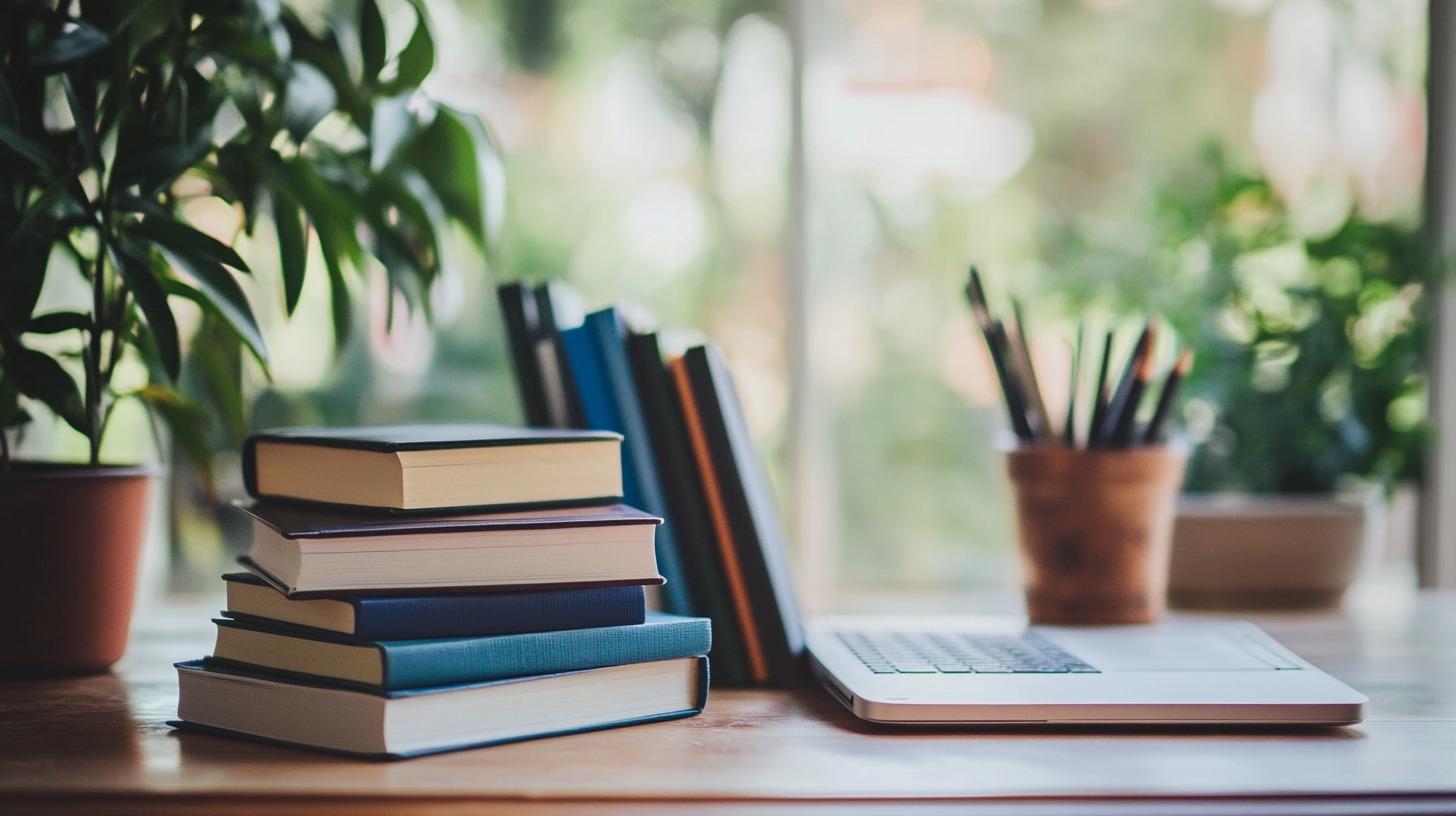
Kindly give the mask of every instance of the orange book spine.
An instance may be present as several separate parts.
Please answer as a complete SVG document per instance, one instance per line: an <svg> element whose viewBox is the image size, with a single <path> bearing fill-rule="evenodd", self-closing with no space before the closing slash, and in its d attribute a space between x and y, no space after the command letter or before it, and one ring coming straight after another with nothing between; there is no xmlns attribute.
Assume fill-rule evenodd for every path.
<svg viewBox="0 0 1456 816"><path fill-rule="evenodd" d="M717 474L714 469L705 431L684 360L680 357L671 360L668 365L683 407L690 442L703 482L704 491L736 614L741 628L750 676L755 684L765 684L769 678L766 657L755 625L751 606L734 543L732 530L723 501Z"/></svg>

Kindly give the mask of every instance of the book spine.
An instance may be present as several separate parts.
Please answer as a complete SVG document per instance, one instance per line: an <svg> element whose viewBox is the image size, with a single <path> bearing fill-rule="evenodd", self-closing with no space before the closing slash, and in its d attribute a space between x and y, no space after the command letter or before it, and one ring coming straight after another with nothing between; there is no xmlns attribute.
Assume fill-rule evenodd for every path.
<svg viewBox="0 0 1456 816"><path fill-rule="evenodd" d="M539 332L539 319L532 290L520 281L498 286L497 297L506 332L524 417L527 424L539 426L549 424L545 389L536 354L534 338Z"/></svg>
<svg viewBox="0 0 1456 816"><path fill-rule="evenodd" d="M617 665L705 655L711 646L711 625L706 618L687 618L625 626L463 639L396 641L379 644L384 664L385 690L426 687L563 672Z"/></svg>
<svg viewBox="0 0 1456 816"><path fill-rule="evenodd" d="M682 407L676 396L655 333L631 334L627 339L627 353L653 447L668 513L665 524L671 523L696 613L711 618L713 627L713 648L711 653L718 685L735 687L747 685L746 657L720 554L717 549L702 484L691 449Z"/></svg>
<svg viewBox="0 0 1456 816"><path fill-rule="evenodd" d="M709 465L717 474L724 508L731 527L734 545L773 684L788 685L798 682L802 677L803 630L772 489L747 427L731 374L714 346L700 346L689 350L683 358L702 423L710 460Z"/></svg>
<svg viewBox="0 0 1456 816"><path fill-rule="evenodd" d="M603 588L490 595L362 598L355 600L355 639L362 641L394 640L481 636L642 624L645 618L645 594L641 586Z"/></svg>
<svg viewBox="0 0 1456 816"><path fill-rule="evenodd" d="M571 290L560 282L549 282L538 285L533 293L539 324L535 342L552 425L567 428L587 428L580 394L572 378L561 334L558 303L566 299Z"/></svg>
<svg viewBox="0 0 1456 816"><path fill-rule="evenodd" d="M662 596L665 611L686 615L695 614L690 585L685 572L670 508L665 498L657 456L627 352L627 330L619 313L613 307L588 314L585 325L590 332L603 366L604 384L615 407L620 427L610 429L623 433L623 462L637 488L638 508L663 518L665 522L656 530L655 547L659 570L666 579Z"/></svg>

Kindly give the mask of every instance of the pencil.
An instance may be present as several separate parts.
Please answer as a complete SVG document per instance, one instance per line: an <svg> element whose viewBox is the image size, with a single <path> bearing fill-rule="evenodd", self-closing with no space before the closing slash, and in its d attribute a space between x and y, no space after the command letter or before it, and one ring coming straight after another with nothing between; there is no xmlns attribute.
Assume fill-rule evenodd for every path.
<svg viewBox="0 0 1456 816"><path fill-rule="evenodd" d="M1004 330L997 321L991 317L977 269L973 264L964 291L988 348L1001 389L1013 430L1021 441L1032 441L1034 437L1026 416L1025 408L1020 396L1020 392L1008 363Z"/></svg>
<svg viewBox="0 0 1456 816"><path fill-rule="evenodd" d="M1075 422L1077 394L1078 390L1084 330L1085 326L1079 321L1072 350L1066 415L1063 430L1063 440L1065 445L1069 447L1076 447L1076 426Z"/></svg>
<svg viewBox="0 0 1456 816"><path fill-rule="evenodd" d="M1010 350L1010 342L1006 335L1005 328L1000 320L993 319L988 333L988 342L992 351L993 361L1000 360L997 369L1013 428L1019 438L1025 442L1034 442L1037 437L1027 410L1023 387L1013 364L1014 356Z"/></svg>
<svg viewBox="0 0 1456 816"><path fill-rule="evenodd" d="M1115 426L1110 440L1113 447L1127 447L1133 443L1136 417L1143 393L1153 374L1153 351L1151 342L1140 346L1136 360L1136 368L1124 396L1124 401L1118 410Z"/></svg>
<svg viewBox="0 0 1456 816"><path fill-rule="evenodd" d="M1109 371L1115 334L1113 330L1106 331L1104 347L1097 379L1093 406L1087 430L1087 447L1095 447L1102 442L1101 427L1108 408L1107 379Z"/></svg>
<svg viewBox="0 0 1456 816"><path fill-rule="evenodd" d="M1012 351L1019 377L1025 391L1027 407L1033 420L1033 430L1036 437L1043 438L1052 436L1052 426L1049 413L1046 407L1029 350L1026 321L1019 300L1011 298L1013 329L1011 335L1015 341Z"/></svg>
<svg viewBox="0 0 1456 816"><path fill-rule="evenodd" d="M1166 378L1157 402L1154 413L1144 433L1144 444L1154 445L1163 444L1164 427L1170 415L1175 396L1182 379L1190 372L1194 356L1192 349L1185 349L1179 356Z"/></svg>
<svg viewBox="0 0 1456 816"><path fill-rule="evenodd" d="M1155 316L1148 319L1132 353L1129 357L1117 385L1110 398L1106 414L1103 416L1099 436L1102 441L1110 441L1114 435L1126 404L1135 375L1144 355L1150 355L1157 329L1157 318Z"/></svg>

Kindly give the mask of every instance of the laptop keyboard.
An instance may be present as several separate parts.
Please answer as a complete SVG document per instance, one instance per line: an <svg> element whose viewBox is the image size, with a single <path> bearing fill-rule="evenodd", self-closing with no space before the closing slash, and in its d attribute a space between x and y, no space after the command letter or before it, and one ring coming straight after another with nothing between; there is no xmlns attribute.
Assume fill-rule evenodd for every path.
<svg viewBox="0 0 1456 816"><path fill-rule="evenodd" d="M1015 635L990 635L959 633L841 632L837 637L875 674L1056 673L1098 673L1097 669L1057 647L1044 637L1032 632Z"/></svg>

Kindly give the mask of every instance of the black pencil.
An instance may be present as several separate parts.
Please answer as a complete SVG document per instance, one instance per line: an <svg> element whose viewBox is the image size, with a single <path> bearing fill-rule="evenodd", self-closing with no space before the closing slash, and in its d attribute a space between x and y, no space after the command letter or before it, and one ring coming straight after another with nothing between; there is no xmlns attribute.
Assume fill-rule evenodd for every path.
<svg viewBox="0 0 1456 816"><path fill-rule="evenodd" d="M1106 413L1102 418L1099 437L1102 441L1110 441L1115 434L1116 428L1128 400L1129 391L1144 355L1150 355L1157 329L1157 318L1152 316L1146 323L1133 351L1129 357L1119 381L1110 398Z"/></svg>
<svg viewBox="0 0 1456 816"><path fill-rule="evenodd" d="M1067 401L1067 408L1063 430L1063 442L1069 447L1076 447L1076 428L1075 419L1081 360L1084 330L1084 325L1079 321L1072 349L1072 354Z"/></svg>
<svg viewBox="0 0 1456 816"><path fill-rule="evenodd" d="M1050 438L1053 432L1049 413L1045 404L1030 353L1026 321L1019 302L1014 297L1011 301L1012 307L1012 328L1009 333L1014 341L1012 350L1013 358L1019 379L1023 387L1026 399L1026 406L1032 420L1033 432L1037 438Z"/></svg>
<svg viewBox="0 0 1456 816"><path fill-rule="evenodd" d="M1025 407L1020 394L1020 389L1009 366L1007 345L1003 326L991 317L977 269L973 264L964 291L976 321L981 330L993 363L1014 432L1023 441L1029 442L1034 440L1034 435L1027 419Z"/></svg>
<svg viewBox="0 0 1456 816"><path fill-rule="evenodd" d="M1144 433L1144 444L1153 445L1163 444L1164 427L1170 414L1176 393L1182 380L1191 370L1193 359L1193 349L1185 349L1176 360L1165 381L1157 402L1154 413Z"/></svg>
<svg viewBox="0 0 1456 816"><path fill-rule="evenodd" d="M1139 347L1134 373L1124 394L1124 400L1117 413L1115 425L1109 441L1115 447L1126 447L1132 444L1136 425L1136 417L1144 391L1152 377L1153 369L1153 351L1151 342Z"/></svg>
<svg viewBox="0 0 1456 816"><path fill-rule="evenodd" d="M996 366L1013 428L1019 438L1025 442L1034 442L1038 436L1029 419L1024 389L1014 367L1011 363L1012 355L1004 327L1000 320L993 319L988 333L988 344L992 349L993 362L997 360Z"/></svg>
<svg viewBox="0 0 1456 816"><path fill-rule="evenodd" d="M1087 430L1087 447L1095 447L1101 443L1101 427L1108 407L1107 378L1109 371L1115 332L1109 329L1106 333L1104 347L1097 379L1094 400Z"/></svg>

